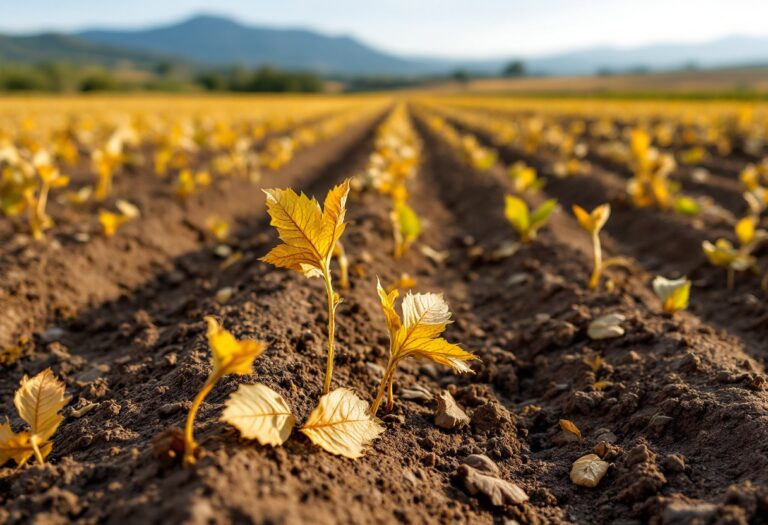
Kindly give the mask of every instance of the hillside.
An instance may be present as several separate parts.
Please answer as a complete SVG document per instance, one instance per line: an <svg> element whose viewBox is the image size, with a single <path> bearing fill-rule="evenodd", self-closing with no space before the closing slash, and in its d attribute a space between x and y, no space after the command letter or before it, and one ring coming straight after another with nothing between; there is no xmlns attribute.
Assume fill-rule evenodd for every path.
<svg viewBox="0 0 768 525"><path fill-rule="evenodd" d="M94 30L81 32L77 36L96 44L104 44L127 49L156 52L181 56L210 65L223 65L240 64L248 66L258 66L267 64L289 69L313 70L318 72L363 75L368 74L393 73L410 74L424 71L418 62L413 62L380 52L350 37L332 37L301 29L275 29L263 27L249 27L225 18L210 16L198 16L176 25L133 31Z"/></svg>
<svg viewBox="0 0 768 525"><path fill-rule="evenodd" d="M182 59L168 57L155 53L125 49L92 42L74 36L52 33L26 36L8 36L0 35L0 63L36 63L54 61L86 65L99 65L112 68L123 67L151 68L165 61L186 62Z"/></svg>

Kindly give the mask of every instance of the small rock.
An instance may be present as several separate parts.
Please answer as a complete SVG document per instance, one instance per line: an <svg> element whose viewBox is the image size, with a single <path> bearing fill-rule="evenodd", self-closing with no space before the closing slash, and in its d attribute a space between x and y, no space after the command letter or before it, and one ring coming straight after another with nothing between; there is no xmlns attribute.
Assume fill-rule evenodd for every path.
<svg viewBox="0 0 768 525"><path fill-rule="evenodd" d="M225 287L218 290L215 295L215 299L218 303L223 304L227 303L233 296L235 291L233 287Z"/></svg>
<svg viewBox="0 0 768 525"><path fill-rule="evenodd" d="M42 341L45 343L49 343L60 340L66 335L66 331L62 328L58 327L51 327L44 332L41 336Z"/></svg>
<svg viewBox="0 0 768 525"><path fill-rule="evenodd" d="M417 384L410 387L402 388L398 396L402 399L408 400L431 401L433 397L432 393L425 387L419 384Z"/></svg>
<svg viewBox="0 0 768 525"><path fill-rule="evenodd" d="M531 278L529 274L520 272L521 273L515 273L510 276L507 280L507 284L511 286L516 286L528 282Z"/></svg>
<svg viewBox="0 0 768 525"><path fill-rule="evenodd" d="M365 365L368 371L374 378L379 380L384 377L385 369L381 365L371 362L366 362Z"/></svg>
<svg viewBox="0 0 768 525"><path fill-rule="evenodd" d="M594 340L600 340L619 337L624 335L625 331L620 325L621 322L625 321L625 315L614 313L599 317L590 323L587 333L590 338Z"/></svg>
<svg viewBox="0 0 768 525"><path fill-rule="evenodd" d="M458 405L451 394L447 390L443 390L437 399L438 403L437 409L435 413L435 424L441 428L452 429L469 424L470 419L462 409Z"/></svg>
<svg viewBox="0 0 768 525"><path fill-rule="evenodd" d="M470 466L482 472L489 474L498 476L500 473L500 469L488 456L481 454L471 454L464 459L462 463Z"/></svg>
<svg viewBox="0 0 768 525"><path fill-rule="evenodd" d="M462 464L457 471L458 476L464 480L464 485L468 492L473 495L480 493L486 496L493 506L501 506L507 504L521 504L529 500L528 495L516 484L480 472L467 464Z"/></svg>

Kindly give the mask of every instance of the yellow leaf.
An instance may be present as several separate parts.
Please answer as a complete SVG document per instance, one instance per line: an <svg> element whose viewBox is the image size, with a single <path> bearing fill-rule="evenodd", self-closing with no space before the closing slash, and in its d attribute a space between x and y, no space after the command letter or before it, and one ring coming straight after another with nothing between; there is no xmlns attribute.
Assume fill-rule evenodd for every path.
<svg viewBox="0 0 768 525"><path fill-rule="evenodd" d="M377 289L386 319L388 328L390 335L396 333L401 328L401 320L395 309L394 302L400 293L395 289L388 293L383 288L377 277Z"/></svg>
<svg viewBox="0 0 768 525"><path fill-rule="evenodd" d="M317 407L313 411L304 425L300 430L315 444L331 453L354 459L361 457L366 446L383 432L384 428L368 413L368 403L359 398L353 391L345 388L339 388L322 396Z"/></svg>
<svg viewBox="0 0 768 525"><path fill-rule="evenodd" d="M208 340L213 356L213 375L226 375L230 374L245 375L252 373L252 365L254 360L265 351L265 345L259 341L251 340L238 341L231 333L223 329L213 317L208 316L204 318L208 324Z"/></svg>
<svg viewBox="0 0 768 525"><path fill-rule="evenodd" d="M741 245L747 245L753 241L755 237L756 219L753 217L745 217L738 221L735 227L735 233Z"/></svg>
<svg viewBox="0 0 768 525"><path fill-rule="evenodd" d="M99 210L98 219L102 227L103 232L106 237L111 237L116 233L117 229L128 221L129 217L113 213L103 209Z"/></svg>
<svg viewBox="0 0 768 525"><path fill-rule="evenodd" d="M64 396L65 386L53 374L49 368L30 379L26 376L21 380L20 388L15 392L14 403L20 416L30 427L30 439L42 444L50 439L64 418L59 413L71 398Z"/></svg>
<svg viewBox="0 0 768 525"><path fill-rule="evenodd" d="M286 403L279 393L262 384L242 385L227 399L221 419L237 428L245 439L254 439L263 445L280 446L287 440L295 424L295 419Z"/></svg>
<svg viewBox="0 0 768 525"><path fill-rule="evenodd" d="M23 467L34 454L34 450L30 442L30 436L28 432L22 432L16 435L11 431L10 426L6 419L6 423L0 427L0 466L4 465L8 461L12 459L15 461L18 467ZM47 442L41 448L41 455L44 459L50 452L52 448L52 442Z"/></svg>
<svg viewBox="0 0 768 525"><path fill-rule="evenodd" d="M349 179L329 191L325 201L325 211L321 210L319 203L314 198L310 198L304 194L297 194L291 189L282 190L278 189L264 190L267 196L267 206L271 219L271 225L275 227L283 243L274 248L260 260L274 265L303 273L308 277L318 276L326 272L335 245L341 236L345 228L344 220L346 199L349 191Z"/></svg>
<svg viewBox="0 0 768 525"><path fill-rule="evenodd" d="M505 215L508 220L521 236L526 236L530 226L529 209L524 200L512 195L507 195L505 198Z"/></svg>
<svg viewBox="0 0 768 525"><path fill-rule="evenodd" d="M559 424L562 430L566 432L570 433L581 439L582 436L580 431L574 423L569 420L565 419L560 419Z"/></svg>
<svg viewBox="0 0 768 525"><path fill-rule="evenodd" d="M607 221L610 215L610 205L606 203L598 206L588 213L578 205L574 205L572 208L577 220L583 229L590 233L595 233L600 231Z"/></svg>
<svg viewBox="0 0 768 525"><path fill-rule="evenodd" d="M673 313L687 308L689 302L691 281L684 277L677 279L667 279L661 276L657 276L653 281L652 286L655 293L662 302L664 311L669 313Z"/></svg>

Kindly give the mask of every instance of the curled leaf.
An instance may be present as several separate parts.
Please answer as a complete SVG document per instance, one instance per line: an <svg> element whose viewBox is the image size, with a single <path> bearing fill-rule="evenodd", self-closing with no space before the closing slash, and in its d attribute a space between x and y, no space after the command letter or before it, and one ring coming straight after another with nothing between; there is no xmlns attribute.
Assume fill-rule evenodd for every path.
<svg viewBox="0 0 768 525"><path fill-rule="evenodd" d="M221 419L238 429L243 438L256 440L263 445L279 446L283 444L288 438L295 424L295 419L288 406L280 394L263 384L253 384L249 385L241 385L229 398L225 403L225 407Z"/></svg>
<svg viewBox="0 0 768 525"><path fill-rule="evenodd" d="M582 436L579 429L572 421L565 419L560 419L559 422L560 428L564 431L574 435L580 440Z"/></svg>
<svg viewBox="0 0 768 525"><path fill-rule="evenodd" d="M300 430L315 444L331 453L354 459L361 457L366 446L385 430L375 418L370 415L368 409L368 403L359 398L353 391L345 388L339 388L322 396L318 404Z"/></svg>
<svg viewBox="0 0 768 525"><path fill-rule="evenodd" d="M251 373L253 361L264 352L266 344L253 340L245 340L239 341L229 332L221 327L213 317L208 316L204 318L208 324L207 336L213 357L213 370L212 375L226 375L230 374L247 375Z"/></svg>
<svg viewBox="0 0 768 525"><path fill-rule="evenodd" d="M667 279L661 276L654 277L652 285L654 292L662 302L664 311L669 313L673 313L687 308L689 301L691 281L684 277L677 279Z"/></svg>

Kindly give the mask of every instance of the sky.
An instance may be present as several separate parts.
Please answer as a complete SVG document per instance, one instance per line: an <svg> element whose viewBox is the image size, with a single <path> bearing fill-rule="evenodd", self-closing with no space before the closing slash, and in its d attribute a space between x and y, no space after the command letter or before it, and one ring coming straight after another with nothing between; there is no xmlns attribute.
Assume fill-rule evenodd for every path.
<svg viewBox="0 0 768 525"><path fill-rule="evenodd" d="M173 22L202 12L229 16L253 25L311 28L329 34L352 35L382 50L413 56L424 55L440 57L473 58L508 56L533 56L600 45L632 47L655 43L698 42L733 35L768 36L768 0L387 0L138 0L120 1L88 0L0 0L0 33L26 33L44 30L72 31L91 27L136 28Z"/></svg>

